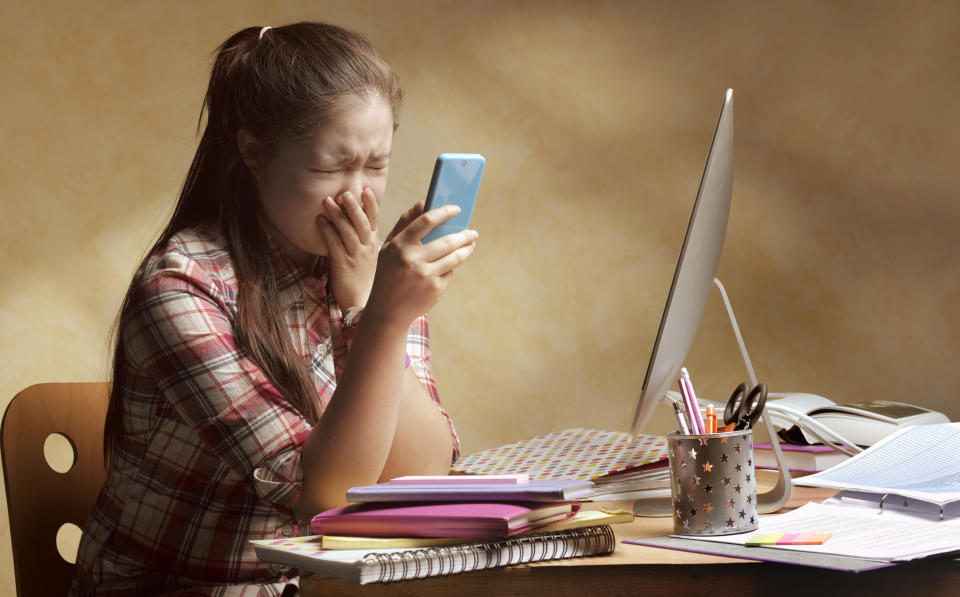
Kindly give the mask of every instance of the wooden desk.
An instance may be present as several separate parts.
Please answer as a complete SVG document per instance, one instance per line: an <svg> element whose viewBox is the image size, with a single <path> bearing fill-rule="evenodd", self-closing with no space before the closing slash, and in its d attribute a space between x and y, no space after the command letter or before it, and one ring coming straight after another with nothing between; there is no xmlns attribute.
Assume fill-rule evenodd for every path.
<svg viewBox="0 0 960 597"><path fill-rule="evenodd" d="M617 551L610 555L543 562L391 584L361 585L306 575L301 580L302 597L346 595L379 596L468 596L533 595L539 597L628 595L632 597L706 595L711 597L761 595L803 595L807 597L831 597L835 595L893 595L911 597L960 596L960 560L926 560L858 574L806 567L766 563L620 543L624 540L668 534L672 529L671 518L637 518L633 523L613 525L618 541ZM787 509L828 497L833 491L795 486Z"/></svg>

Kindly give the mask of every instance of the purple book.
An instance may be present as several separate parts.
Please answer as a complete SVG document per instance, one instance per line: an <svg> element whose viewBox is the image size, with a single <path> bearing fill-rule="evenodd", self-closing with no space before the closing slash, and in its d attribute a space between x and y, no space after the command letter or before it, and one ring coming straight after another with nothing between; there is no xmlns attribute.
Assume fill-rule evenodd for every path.
<svg viewBox="0 0 960 597"><path fill-rule="evenodd" d="M329 510L313 517L310 524L313 534L332 535L388 537L436 537L501 538L525 532L548 524L565 520L574 516L580 507L579 503L437 503L433 504L354 504Z"/></svg>
<svg viewBox="0 0 960 597"><path fill-rule="evenodd" d="M350 488L347 492L347 500L351 502L388 502L438 501L447 502L494 501L505 501L556 502L573 500L589 496L593 493L593 482L581 480L561 480L531 480L527 483L470 483L414 484L407 485L386 483Z"/></svg>
<svg viewBox="0 0 960 597"><path fill-rule="evenodd" d="M847 460L849 456L841 452L836 451L828 446L820 444L807 445L787 444L781 443L784 457L788 468L793 471L802 472L817 472L825 470ZM754 455L757 468L773 469L778 468L775 456L769 443L756 443L754 447Z"/></svg>

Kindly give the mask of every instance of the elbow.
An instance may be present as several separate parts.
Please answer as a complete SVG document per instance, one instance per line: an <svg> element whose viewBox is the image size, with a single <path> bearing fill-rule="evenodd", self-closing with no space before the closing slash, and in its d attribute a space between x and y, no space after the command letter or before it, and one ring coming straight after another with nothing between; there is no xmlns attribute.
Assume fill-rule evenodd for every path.
<svg viewBox="0 0 960 597"><path fill-rule="evenodd" d="M347 503L345 492L334 493L326 494L321 491L309 491L305 483L303 493L300 499L294 506L294 515L297 520L308 521L317 514L334 508L346 505Z"/></svg>

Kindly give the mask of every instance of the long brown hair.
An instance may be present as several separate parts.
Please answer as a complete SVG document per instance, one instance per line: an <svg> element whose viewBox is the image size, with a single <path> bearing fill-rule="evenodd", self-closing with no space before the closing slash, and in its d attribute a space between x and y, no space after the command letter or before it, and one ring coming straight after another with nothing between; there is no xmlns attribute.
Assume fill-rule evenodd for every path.
<svg viewBox="0 0 960 597"><path fill-rule="evenodd" d="M175 233L188 227L213 226L222 234L232 258L238 283L237 312L232 327L240 349L258 365L278 391L311 425L319 419L315 383L305 361L297 354L281 314L276 278L262 228L255 179L241 159L237 139L238 130L247 129L269 149L282 141L315 136L331 113L349 96L377 95L390 104L397 127L402 92L396 75L363 35L328 24L305 22L274 28L249 27L234 34L218 48L198 123L198 131L206 114L206 125L171 219L138 268L124 298L116 323L112 386L104 431L104 452L106 460L122 439L123 400L127 362L122 327L142 300L140 288L144 269L151 255L163 249Z"/></svg>

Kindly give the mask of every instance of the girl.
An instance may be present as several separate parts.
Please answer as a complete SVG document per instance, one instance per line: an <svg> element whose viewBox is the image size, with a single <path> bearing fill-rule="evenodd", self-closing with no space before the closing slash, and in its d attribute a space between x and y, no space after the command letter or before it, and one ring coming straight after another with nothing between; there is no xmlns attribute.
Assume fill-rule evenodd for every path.
<svg viewBox="0 0 960 597"><path fill-rule="evenodd" d="M438 301L454 270L472 253L478 234L467 230L424 245L419 240L438 224L456 215L456 207L424 213L419 202L402 215L380 248L377 229L401 98L397 77L362 35L320 23L301 23L275 28L247 28L231 36L218 50L204 103L207 123L171 220L135 274L120 311L104 446L108 461L108 478L84 531L72 593L76 595L295 595L297 572L259 563L247 541L303 534L312 515L345 502L345 489L405 474L445 474L458 452L457 436L439 401L430 369L427 325L423 315Z"/></svg>

